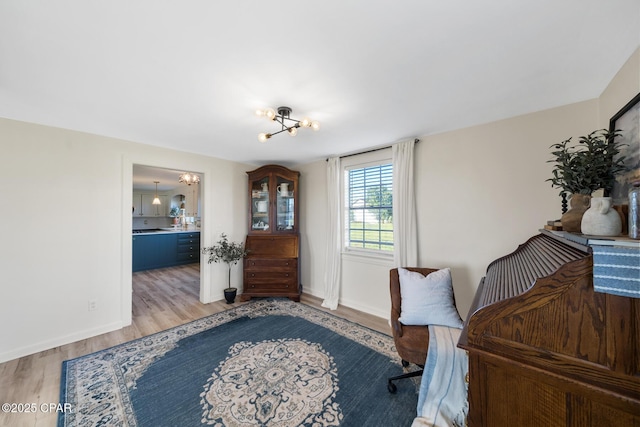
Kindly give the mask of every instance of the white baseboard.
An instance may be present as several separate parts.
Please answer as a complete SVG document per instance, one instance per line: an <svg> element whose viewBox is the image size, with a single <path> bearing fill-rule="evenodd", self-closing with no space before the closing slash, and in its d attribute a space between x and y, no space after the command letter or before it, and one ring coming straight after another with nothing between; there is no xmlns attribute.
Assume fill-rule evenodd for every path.
<svg viewBox="0 0 640 427"><path fill-rule="evenodd" d="M361 304L357 301L351 300L346 300L341 298L339 301L339 304L359 311L385 319L389 319L390 313L386 311L373 307ZM321 294L317 289L311 288L304 288L303 291L308 294L321 299L324 299L324 295Z"/></svg>
<svg viewBox="0 0 640 427"><path fill-rule="evenodd" d="M340 299L339 304L368 314L383 318L384 319L389 319L390 313L386 311L373 307L362 304L354 300L350 300Z"/></svg>
<svg viewBox="0 0 640 427"><path fill-rule="evenodd" d="M80 331L76 333L61 337L57 337L52 339L16 349L6 352L0 354L0 363L2 363L15 359L68 344L120 329L124 327L123 322L119 321L92 329Z"/></svg>

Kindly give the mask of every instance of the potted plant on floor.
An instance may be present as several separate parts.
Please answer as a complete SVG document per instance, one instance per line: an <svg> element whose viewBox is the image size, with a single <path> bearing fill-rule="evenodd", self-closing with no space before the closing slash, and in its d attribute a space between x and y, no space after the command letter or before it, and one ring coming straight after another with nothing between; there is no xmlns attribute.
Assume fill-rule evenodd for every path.
<svg viewBox="0 0 640 427"><path fill-rule="evenodd" d="M614 139L620 135L618 131L611 132L605 129L601 129L580 137L578 145L570 147L571 138L551 146L554 159L547 161L555 163L552 173L552 178L548 179L553 187L561 188L560 195L570 193L571 209L563 214L561 221L564 230L571 232L580 232L583 215L590 205L591 194L602 187L606 198L613 187L616 175L626 170L624 163L624 156L619 156L622 144Z"/></svg>
<svg viewBox="0 0 640 427"><path fill-rule="evenodd" d="M247 255L248 251L245 250L244 243L234 242L229 242L226 234L222 233L217 243L213 246L203 248L202 252L208 255L208 263L217 262L225 262L228 267L228 285L224 292L226 302L230 304L234 302L237 292L237 288L231 286L231 270L233 266L237 264L239 260L243 259Z"/></svg>

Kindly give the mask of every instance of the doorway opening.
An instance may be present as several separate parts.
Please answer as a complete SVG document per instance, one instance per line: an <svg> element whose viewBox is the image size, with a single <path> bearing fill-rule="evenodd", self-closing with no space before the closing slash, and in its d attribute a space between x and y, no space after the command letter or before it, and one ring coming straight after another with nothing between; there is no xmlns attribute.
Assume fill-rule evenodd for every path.
<svg viewBox="0 0 640 427"><path fill-rule="evenodd" d="M202 270L200 265L201 193L200 184L187 184L179 182L179 176L186 171L137 164L133 164L132 183L132 316L137 319L162 310L169 317L180 316L179 306L196 304L201 301ZM171 308L176 308L176 312L172 313Z"/></svg>

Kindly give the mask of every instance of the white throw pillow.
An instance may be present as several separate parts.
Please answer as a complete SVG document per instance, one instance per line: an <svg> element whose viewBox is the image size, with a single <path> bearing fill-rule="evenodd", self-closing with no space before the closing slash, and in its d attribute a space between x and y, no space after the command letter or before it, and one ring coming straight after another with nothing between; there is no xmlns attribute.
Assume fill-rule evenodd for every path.
<svg viewBox="0 0 640 427"><path fill-rule="evenodd" d="M463 323L455 306L451 275L449 268L438 270L425 276L420 273L407 270L399 267L399 275L401 295L401 314L399 321L405 325L439 325L457 328L462 328Z"/></svg>

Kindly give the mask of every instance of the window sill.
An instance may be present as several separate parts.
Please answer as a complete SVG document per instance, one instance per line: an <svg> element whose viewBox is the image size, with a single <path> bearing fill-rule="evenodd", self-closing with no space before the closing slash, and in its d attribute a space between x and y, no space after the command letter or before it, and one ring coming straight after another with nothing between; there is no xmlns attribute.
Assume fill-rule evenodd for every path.
<svg viewBox="0 0 640 427"><path fill-rule="evenodd" d="M376 265L393 266L394 258L393 253L381 253L376 251L358 250L350 249L346 249L342 251L342 256L343 260L346 260L356 262L372 264Z"/></svg>

